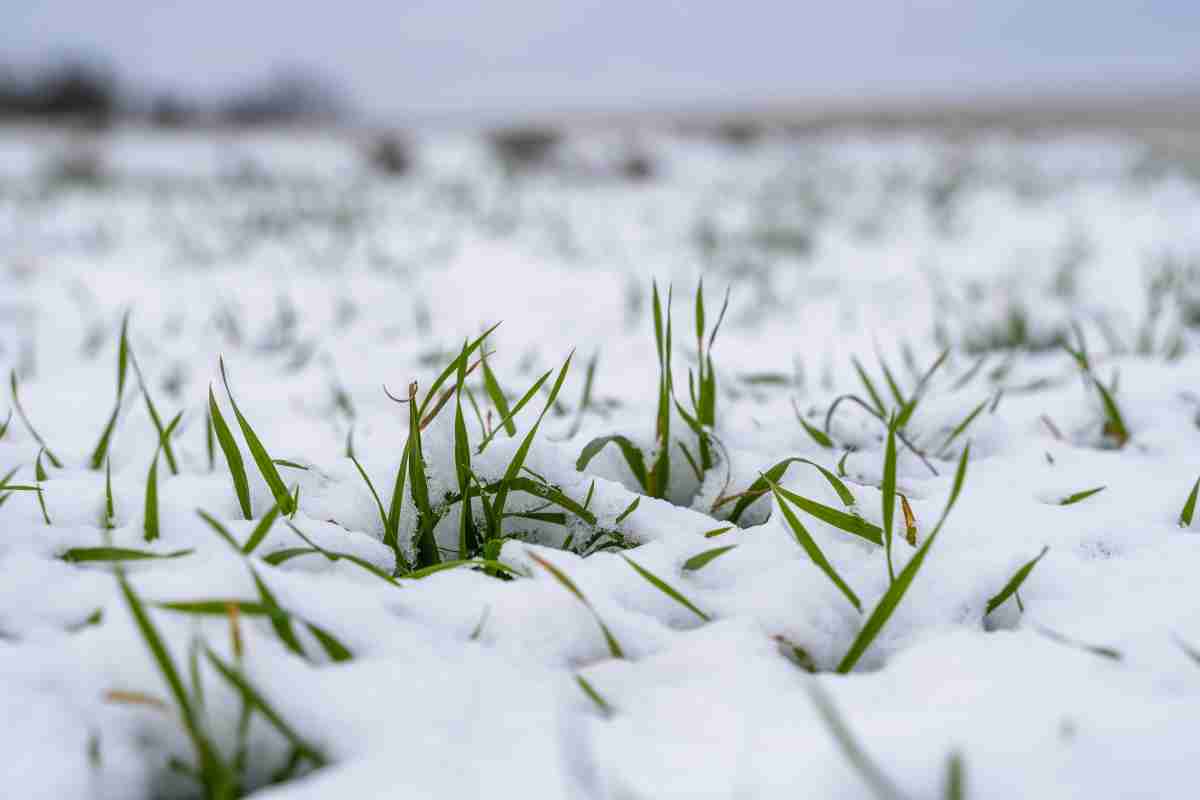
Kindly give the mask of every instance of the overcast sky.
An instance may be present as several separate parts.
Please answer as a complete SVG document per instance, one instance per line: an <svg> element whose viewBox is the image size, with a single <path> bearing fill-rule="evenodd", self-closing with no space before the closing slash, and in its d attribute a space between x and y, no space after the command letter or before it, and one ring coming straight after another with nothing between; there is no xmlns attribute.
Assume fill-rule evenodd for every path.
<svg viewBox="0 0 1200 800"><path fill-rule="evenodd" d="M852 99L1033 89L1051 92L1070 88L1200 81L1200 0L979 0L829 0L811 3L783 0L693 0L684 3L647 0L545 0L394 2L295 0L0 0L0 61L22 63L74 52L102 57L130 82L215 96L288 66L305 66L333 79L366 114L386 118L450 114L704 106L828 98Z"/></svg>

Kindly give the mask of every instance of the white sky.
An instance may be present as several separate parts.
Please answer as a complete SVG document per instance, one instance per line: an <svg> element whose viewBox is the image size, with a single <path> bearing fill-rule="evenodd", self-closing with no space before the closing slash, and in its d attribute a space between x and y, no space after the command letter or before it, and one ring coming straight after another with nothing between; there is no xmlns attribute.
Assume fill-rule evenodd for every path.
<svg viewBox="0 0 1200 800"><path fill-rule="evenodd" d="M708 105L816 98L865 98L1033 89L1048 90L1200 80L1200 0L1041 0L959 0L836 0L817 3L753 0L558 2L551 0L400 2L273 0L1 0L0 61L21 63L73 52L103 57L132 83L212 95L247 85L284 66L306 66L335 80L363 111L382 117Z"/></svg>

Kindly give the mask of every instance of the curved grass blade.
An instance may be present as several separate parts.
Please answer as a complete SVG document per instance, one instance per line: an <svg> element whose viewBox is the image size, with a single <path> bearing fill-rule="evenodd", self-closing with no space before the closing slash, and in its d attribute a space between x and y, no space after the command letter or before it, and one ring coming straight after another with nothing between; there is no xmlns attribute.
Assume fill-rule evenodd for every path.
<svg viewBox="0 0 1200 800"><path fill-rule="evenodd" d="M127 312L122 322L118 350L117 391L113 410L92 453L89 461L91 469L99 470L106 460L112 436L116 426L122 406L123 396L129 358L129 350L127 333L129 317Z"/></svg>
<svg viewBox="0 0 1200 800"><path fill-rule="evenodd" d="M576 471L583 471L594 457L606 446L611 443L617 445L625 459L627 465L642 489L648 491L648 476L643 455L640 449L626 437L621 435L610 435L596 438L587 443L581 451L576 463Z"/></svg>
<svg viewBox="0 0 1200 800"><path fill-rule="evenodd" d="M683 595L664 581L622 553L621 557L643 578L653 586L667 596L699 617L702 621L707 622L711 621L711 617L697 607Z"/></svg>
<svg viewBox="0 0 1200 800"><path fill-rule="evenodd" d="M130 349L129 358L139 385L148 413L159 435L160 445L167 460L168 467L173 475L178 473L178 466L170 442L170 436L175 424L170 424L164 429L159 413L153 401L137 360L132 350ZM211 435L209 430L207 443L210 467L213 459ZM181 411L177 417L182 415Z"/></svg>
<svg viewBox="0 0 1200 800"><path fill-rule="evenodd" d="M45 454L52 465L57 469L62 469L62 463L47 446L45 442L32 425L21 403L19 395L18 382L15 368L10 373L10 389L13 408L31 436ZM4 428L7 429L7 421Z"/></svg>
<svg viewBox="0 0 1200 800"><path fill-rule="evenodd" d="M1037 564L1048 551L1050 547L1044 546L1039 554L1019 568L1004 586L1001 591L988 600L985 612L985 616L991 613L1019 590L1021 586Z"/></svg>
<svg viewBox="0 0 1200 800"><path fill-rule="evenodd" d="M771 467L752 483L748 489L738 494L720 498L712 505L713 512L736 498L737 502L729 517L730 522L736 523L753 502L769 491L769 483L780 481L792 463L804 463L818 470L838 495L843 504L848 508L854 506L855 498L843 481L823 466L807 459L798 457L790 457L782 460Z"/></svg>

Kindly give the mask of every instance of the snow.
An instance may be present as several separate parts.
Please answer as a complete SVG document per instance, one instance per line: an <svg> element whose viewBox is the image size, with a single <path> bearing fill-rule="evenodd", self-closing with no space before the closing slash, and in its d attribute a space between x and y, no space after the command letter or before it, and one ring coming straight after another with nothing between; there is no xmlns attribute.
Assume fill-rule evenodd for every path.
<svg viewBox="0 0 1200 800"><path fill-rule="evenodd" d="M198 641L232 662L328 764L270 786L290 745L260 714L250 722L245 788L253 797L690 797L872 797L819 711L826 696L887 779L906 797L939 797L951 753L962 754L969 797L1182 797L1192 782L1200 670L1185 648L1200 648L1200 518L1181 530L1179 514L1200 471L1200 185L1132 142L1081 133L1043 141L996 135L954 144L931 136L852 133L769 137L747 152L681 134L644 134L639 142L660 169L651 183L627 184L604 170L626 140L594 131L566 143L553 170L508 179L475 138L450 133L421 140L417 173L393 182L369 174L352 136L277 132L246 137L120 129L93 142L107 176L99 187L53 184L47 165L70 139L10 128L0 133L0 364L19 375L21 406L64 467L36 481L37 440L16 413L0 441L0 473L43 492L11 492L0 508L0 781L20 798L194 796L198 785L167 767L171 758L192 764L193 747L108 564L63 561L69 549L107 546L191 554L128 563L124 570L181 668ZM386 583L395 564L373 496L346 452L347 439L386 507L408 435L408 409L387 399L417 379L422 392L468 338L502 320L486 347L510 402L575 349L572 371L525 464L624 537L629 549L573 553L594 531L582 522L513 521L498 559L517 576L508 582L466 567ZM795 420L819 427L836 396L864 392L850 360L857 356L891 405L877 357L883 356L907 393L945 346L951 351L904 430L931 464L900 446L896 479L925 541L951 495L956 459L971 442L965 488L907 595L851 674L834 671L890 583L883 550L802 512L804 527L864 606L861 615L806 554L769 497L755 500L729 531L732 503L715 506L784 458L801 457L843 472L861 518L881 525L885 427L856 406L842 404L829 430L840 447L825 450ZM667 499L639 496L640 486L614 445L577 471L578 452L595 436L620 433L651 454L658 381L650 317L650 279L674 286L675 386L682 401L695 356L691 292L704 275L710 326L727 284L734 298L716 344L718 465L698 480L676 447ZM263 556L306 543L278 521L251 555L232 548L195 511L211 513L239 544L251 537L219 447L211 469L204 423L209 385L232 425L217 358L222 355L240 408L274 458L288 487L299 486L299 510L289 522L316 546L360 561L311 553L272 565ZM164 420L184 411L172 443L181 473L158 461L159 540L144 541L145 487L159 437L141 399L128 387L109 455L114 516L105 529L105 472L87 464L114 402L118 329L128 309L131 345ZM179 614L154 603L259 599L256 575L290 617L305 658L290 651L266 617L240 613L236 648L228 616ZM431 498L456 493L453 400L422 433ZM237 747L239 695L202 659L205 728L229 757ZM1111 387L1132 437L1122 449L1106 440L1101 400L1063 348L1076 322L1085 336L1097 378ZM471 463L484 482L499 480L545 400L542 394ZM781 486L839 510L840 497L815 467L793 463ZM1050 548L1014 597L988 615L987 602L1043 547ZM275 502L239 433L256 518ZM677 588L708 620L651 586L626 558ZM417 512L406 493L398 536L412 559ZM458 507L437 525L440 546L458 547ZM332 634L354 657L336 662L309 626ZM896 571L913 557L897 508ZM585 370L597 355L591 405L581 413ZM732 545L699 571L683 568L694 555ZM983 403L968 432L942 447L953 428ZM515 492L509 511L537 510L536 498ZM588 601L577 599L539 560L563 572ZM818 669L812 675L788 657L799 646ZM469 385L484 412L492 407L476 374ZM680 415L672 417L673 437L695 444ZM576 681L581 677L611 709L599 709ZM1067 506L1062 499L1102 485L1104 491ZM624 653L615 659L601 621Z"/></svg>

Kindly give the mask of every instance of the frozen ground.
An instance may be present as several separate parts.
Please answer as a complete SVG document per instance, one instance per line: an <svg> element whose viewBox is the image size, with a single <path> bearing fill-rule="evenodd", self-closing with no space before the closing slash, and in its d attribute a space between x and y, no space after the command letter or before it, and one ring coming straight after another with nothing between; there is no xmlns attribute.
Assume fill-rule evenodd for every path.
<svg viewBox="0 0 1200 800"><path fill-rule="evenodd" d="M447 135L420 142L413 174L390 181L365 169L360 142L332 136L110 133L81 161L76 141L11 129L0 135L0 366L18 382L0 403L0 592L0 785L19 798L270 797L774 798L955 797L955 775L969 798L1186 797L1193 792L1200 707L1200 511L1182 525L1200 460L1200 187L1131 143L1079 135L1036 142L989 137L955 145L914 136L770 137L748 148L684 136L578 137L533 171L507 175L479 140ZM673 286L674 397L691 414L687 372L698 369L693 295L702 274L709 332L730 286L729 311L711 351L716 389L704 470L698 435L672 410L668 462L655 455L659 388L650 281ZM472 370L460 400L454 393L421 433L424 470L405 469L398 521L388 513L410 433L407 385L417 380L419 401L463 344L499 321L484 345L504 401ZM618 433L670 478L638 480L615 442L576 469L586 443ZM237 406L272 459L284 493L278 502L239 426L217 367L221 355ZM209 386L248 474L248 497L240 498L221 442L209 436ZM789 457L809 459L775 472L795 529L770 493L733 499ZM127 312L129 357L108 447L97 445L115 406L122 320ZM552 372L507 433L496 406L514 404L544 372ZM295 515L256 537L257 521L299 487ZM459 479L464 450L476 492L464 530ZM574 347L570 371L523 455L559 369ZM622 176L635 149L655 168L650 181ZM960 463L967 464L962 493L933 541ZM146 395L165 426L182 411L163 451ZM414 568L463 555L471 562L429 574ZM891 548L848 533L847 526L881 539L891 507ZM890 470L887 416L901 413ZM507 475L512 489L501 521L492 518ZM867 622L901 598L874 638ZM1010 580L1047 547L1016 593Z"/></svg>

